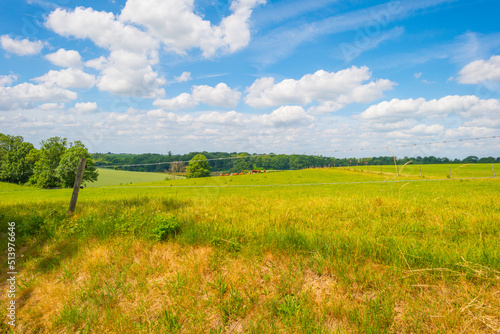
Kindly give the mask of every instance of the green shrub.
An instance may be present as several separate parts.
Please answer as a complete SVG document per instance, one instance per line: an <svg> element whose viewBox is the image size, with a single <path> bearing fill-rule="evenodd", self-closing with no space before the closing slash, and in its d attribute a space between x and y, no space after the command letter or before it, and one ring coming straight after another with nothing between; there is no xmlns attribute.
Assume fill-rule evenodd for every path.
<svg viewBox="0 0 500 334"><path fill-rule="evenodd" d="M153 222L154 226L152 233L152 238L157 241L160 241L176 235L180 232L180 226L176 218L177 217L172 216L168 217L160 216L155 218Z"/></svg>

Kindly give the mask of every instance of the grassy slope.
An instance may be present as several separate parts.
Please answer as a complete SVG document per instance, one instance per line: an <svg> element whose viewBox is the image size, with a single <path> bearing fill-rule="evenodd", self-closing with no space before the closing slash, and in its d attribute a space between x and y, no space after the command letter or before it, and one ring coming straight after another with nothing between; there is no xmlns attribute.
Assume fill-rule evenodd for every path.
<svg viewBox="0 0 500 334"><path fill-rule="evenodd" d="M86 330L93 332L208 332L217 330L255 332L419 332L490 332L499 327L500 231L500 185L498 179L409 182L402 177L403 183L345 183L356 182L399 180L395 175L338 170L311 170L242 176L170 181L131 186L81 190L76 216L65 219L70 190L40 190L0 184L0 214L2 231L6 230L5 221L16 221L21 232L26 234L20 281L19 332L48 332ZM149 238L158 219L175 214L181 227L181 233L164 242L155 242ZM264 187L205 187L256 184L280 186ZM427 166L431 177L440 177L438 166ZM333 183L345 184L292 186L288 183ZM472 173L483 166L465 166Z"/></svg>
<svg viewBox="0 0 500 334"><path fill-rule="evenodd" d="M103 168L98 168L99 177L97 182L87 184L87 187L99 187L104 186L137 183L151 182L158 181L163 181L167 178L170 178L170 175L162 173L153 173L137 172L114 170Z"/></svg>

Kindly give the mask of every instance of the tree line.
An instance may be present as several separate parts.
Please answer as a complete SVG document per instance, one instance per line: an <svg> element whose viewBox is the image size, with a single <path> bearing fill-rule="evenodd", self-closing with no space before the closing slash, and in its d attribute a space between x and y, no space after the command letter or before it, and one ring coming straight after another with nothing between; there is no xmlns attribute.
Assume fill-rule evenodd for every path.
<svg viewBox="0 0 500 334"><path fill-rule="evenodd" d="M35 148L33 144L25 141L22 136L18 136L8 135L0 133L0 181L34 186L44 188L59 188L72 187L75 181L76 171L80 158L87 158L87 165L83 177L83 183L97 181L98 176L98 172L94 166L94 162L84 144L80 141L76 141L69 143L66 138L54 137L40 141L40 149Z"/></svg>
<svg viewBox="0 0 500 334"><path fill-rule="evenodd" d="M267 155L259 154L251 154L244 152L235 152L231 153L221 152L193 152L186 154L174 154L170 152L166 155L158 154L106 154L100 153L91 155L95 161L95 165L99 167L127 165L137 165L133 166L113 167L117 169L133 171L154 172L185 172L188 161L192 160L196 155L200 154L206 157L210 172L223 172L238 173L244 171L256 169L277 170L295 170L313 167L330 167L364 165L394 165L395 159L391 156L383 156L367 158L339 158L314 155L299 155L295 154L289 155L271 153ZM411 161L415 164L475 163L491 163L500 162L500 157L495 158L491 157L480 158L476 156L469 156L464 159L457 159L441 158L432 156L424 157L407 157L396 159L396 163L400 165Z"/></svg>

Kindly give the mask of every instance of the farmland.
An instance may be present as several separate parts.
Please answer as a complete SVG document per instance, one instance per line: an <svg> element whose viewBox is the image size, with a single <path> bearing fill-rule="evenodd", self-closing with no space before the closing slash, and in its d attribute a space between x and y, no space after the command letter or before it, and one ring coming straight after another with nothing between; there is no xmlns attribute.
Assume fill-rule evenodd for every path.
<svg viewBox="0 0 500 334"><path fill-rule="evenodd" d="M0 232L4 241L9 221L15 221L20 242L17 249L19 261L17 311L19 333L89 332L190 333L200 332L299 333L408 333L449 332L490 333L500 331L500 180L492 177L492 164L451 165L452 178L447 165L409 165L403 167L379 166L303 170L249 175L161 181L148 179L139 184L120 181L115 171L107 171L100 187L82 189L75 216L68 218L66 214L71 189L45 190L0 183ZM7 266L2 263L2 282L6 281ZM500 164L494 164L495 171L500 172ZM0 315L5 318L5 306Z"/></svg>
<svg viewBox="0 0 500 334"><path fill-rule="evenodd" d="M112 170L104 168L98 168L99 178L96 182L87 184L88 187L98 187L111 185L115 185L137 183L151 182L158 181L163 181L172 178L173 176L163 173L158 173L136 172L116 170Z"/></svg>

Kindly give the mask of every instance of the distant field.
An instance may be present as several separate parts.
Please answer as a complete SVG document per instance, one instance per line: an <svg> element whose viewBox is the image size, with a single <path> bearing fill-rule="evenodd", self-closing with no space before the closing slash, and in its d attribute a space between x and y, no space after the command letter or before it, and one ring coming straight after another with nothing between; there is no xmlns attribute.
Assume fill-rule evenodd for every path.
<svg viewBox="0 0 500 334"><path fill-rule="evenodd" d="M493 177L492 164L493 166L497 177L500 177L500 163L488 164L431 164L415 165L410 163L404 167L399 164L398 169L402 175L415 176L420 176L420 172L423 177L440 178L447 178L450 174L450 166L452 178L490 177ZM351 169L373 172L380 172L382 167L382 173L396 173L396 167L393 165L386 165L382 166L350 166ZM338 167L342 169L346 167Z"/></svg>
<svg viewBox="0 0 500 334"><path fill-rule="evenodd" d="M18 267L17 333L385 333L498 333L500 325L500 177L492 179L491 164L451 165L453 178L448 178L448 165L421 165L424 178L419 175L418 166L407 165L398 177L393 166L369 166L369 171L340 168L303 170L250 175L159 181L88 188L81 190L75 216L66 216L72 189L45 190L0 183L0 240L7 240L7 221L16 222ZM6 282L7 262L2 260L1 281ZM1 294L0 303L6 306L7 294ZM6 307L1 306L0 317L6 318ZM481 179L455 179L458 177L485 177ZM2 254L7 253L5 243L0 246ZM0 322L0 332L7 327ZM494 164L498 176L500 165Z"/></svg>
<svg viewBox="0 0 500 334"><path fill-rule="evenodd" d="M162 181L173 176L163 173L158 173L138 172L115 170L104 168L98 168L99 176L97 182L90 183L85 186L90 187L99 187L104 186L147 182Z"/></svg>

